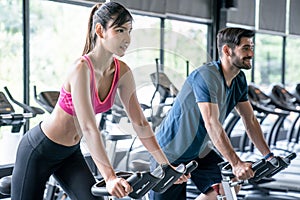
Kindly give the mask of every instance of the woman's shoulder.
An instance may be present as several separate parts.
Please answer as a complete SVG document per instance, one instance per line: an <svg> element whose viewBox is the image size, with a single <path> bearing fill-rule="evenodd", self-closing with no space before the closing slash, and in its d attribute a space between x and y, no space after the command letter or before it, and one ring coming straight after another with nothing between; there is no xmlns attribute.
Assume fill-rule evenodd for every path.
<svg viewBox="0 0 300 200"><path fill-rule="evenodd" d="M83 57L80 57L76 59L72 64L70 68L70 70L71 72L84 70L89 70L89 61L87 59Z"/></svg>
<svg viewBox="0 0 300 200"><path fill-rule="evenodd" d="M116 58L115 58L117 61L119 65L120 73L121 76L125 74L126 73L131 71L130 67L123 61Z"/></svg>
<svg viewBox="0 0 300 200"><path fill-rule="evenodd" d="M77 58L71 65L67 73L67 81L69 82L71 80L75 78L75 79L79 77L80 76L85 76L85 74L89 74L90 72L90 70L87 63L84 59L80 58Z"/></svg>

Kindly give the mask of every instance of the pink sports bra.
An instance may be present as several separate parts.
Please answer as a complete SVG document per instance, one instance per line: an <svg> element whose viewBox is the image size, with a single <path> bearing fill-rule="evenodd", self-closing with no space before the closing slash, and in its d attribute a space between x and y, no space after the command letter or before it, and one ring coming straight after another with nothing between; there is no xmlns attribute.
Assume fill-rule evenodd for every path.
<svg viewBox="0 0 300 200"><path fill-rule="evenodd" d="M90 82L91 90L91 95L92 103L95 114L101 113L109 110L112 106L113 105L117 87L118 82L119 78L120 65L118 59L114 58L115 67L115 71L111 87L109 92L107 96L104 100L105 101L101 101L98 95L98 91L96 85L94 70L92 63L90 59L87 55L85 55L81 57L86 60L88 63L89 68L91 72L90 76L91 84ZM76 116L75 111L72 100L72 96L70 92L66 91L64 87L62 87L60 93L60 95L58 101L59 105L64 111L73 116Z"/></svg>

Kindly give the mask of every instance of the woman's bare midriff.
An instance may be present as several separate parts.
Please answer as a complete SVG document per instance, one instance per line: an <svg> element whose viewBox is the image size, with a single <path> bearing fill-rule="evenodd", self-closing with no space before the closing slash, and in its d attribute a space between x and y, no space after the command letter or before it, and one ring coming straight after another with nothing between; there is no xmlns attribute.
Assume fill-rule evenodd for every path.
<svg viewBox="0 0 300 200"><path fill-rule="evenodd" d="M53 141L53 142L66 146L71 146L75 145L79 143L82 135L78 124L77 118L68 114L64 111L58 106L56 106L51 114L46 120L41 123L41 128L47 137Z"/></svg>

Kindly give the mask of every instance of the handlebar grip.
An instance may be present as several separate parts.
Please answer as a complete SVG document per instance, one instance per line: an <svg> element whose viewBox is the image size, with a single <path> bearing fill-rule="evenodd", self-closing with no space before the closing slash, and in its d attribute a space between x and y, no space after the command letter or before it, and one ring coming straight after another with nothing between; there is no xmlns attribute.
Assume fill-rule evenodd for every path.
<svg viewBox="0 0 300 200"><path fill-rule="evenodd" d="M221 174L226 177L234 178L235 176L232 170L232 165L231 167L230 163L227 162L222 165L223 166L221 170ZM252 164L252 169L253 171L257 171L258 170L264 166L265 166L266 162L265 158L257 161Z"/></svg>
<svg viewBox="0 0 300 200"><path fill-rule="evenodd" d="M164 177L153 189L153 191L157 192L162 193L164 192L174 184L178 179L178 178L184 174L186 175L188 174L197 168L198 164L196 161L193 160L186 165L182 164L177 167L176 170L172 168L172 167L168 165L164 167L165 176Z"/></svg>
<svg viewBox="0 0 300 200"><path fill-rule="evenodd" d="M91 191L94 196L110 196L110 193L107 191L106 186L104 179L103 179L92 186Z"/></svg>
<svg viewBox="0 0 300 200"><path fill-rule="evenodd" d="M221 169L221 173L223 177L229 177L230 179L235 177L235 175L233 173L231 164L227 161L225 162L223 162L218 164Z"/></svg>
<svg viewBox="0 0 300 200"><path fill-rule="evenodd" d="M272 162L273 165L277 165L276 166L273 170L267 177L271 177L273 176L284 169L288 167L293 159L296 158L296 153L292 152L294 153L291 153L285 157L281 158L283 157L277 157L271 158L273 159L269 161Z"/></svg>
<svg viewBox="0 0 300 200"><path fill-rule="evenodd" d="M186 165L186 170L185 175L187 175L193 171L198 167L198 163L194 160L193 160Z"/></svg>
<svg viewBox="0 0 300 200"><path fill-rule="evenodd" d="M142 173L134 173L134 174L130 176L130 177L126 179L129 184L133 187L140 179L142 175L140 174Z"/></svg>
<svg viewBox="0 0 300 200"><path fill-rule="evenodd" d="M259 160L252 164L252 170L255 171L256 171L262 167L266 164L266 160L264 159L260 159L262 160Z"/></svg>
<svg viewBox="0 0 300 200"><path fill-rule="evenodd" d="M152 190L156 192L161 193L165 192L181 175L186 171L186 167L184 164L180 164L176 169L173 168L169 165L167 165L163 166L163 170L165 174L163 178L158 182Z"/></svg>
<svg viewBox="0 0 300 200"><path fill-rule="evenodd" d="M292 160L296 158L297 156L295 152L292 153L285 157L286 158L290 160Z"/></svg>
<svg viewBox="0 0 300 200"><path fill-rule="evenodd" d="M111 196L111 194L107 191L106 187L106 183L103 178L102 180L101 180L92 186L91 191L94 196ZM134 174L122 172L119 172L115 174L119 177L125 178L131 186L132 186L138 182L138 181L141 177L141 173L132 173Z"/></svg>
<svg viewBox="0 0 300 200"><path fill-rule="evenodd" d="M126 181L130 182L131 186L132 186L133 190L128 196L134 199L139 199L143 197L148 191L155 187L158 182L163 179L164 175L164 173L162 170L160 174L155 173L153 174L149 172L140 172L141 177L135 177L137 178L132 177Z"/></svg>

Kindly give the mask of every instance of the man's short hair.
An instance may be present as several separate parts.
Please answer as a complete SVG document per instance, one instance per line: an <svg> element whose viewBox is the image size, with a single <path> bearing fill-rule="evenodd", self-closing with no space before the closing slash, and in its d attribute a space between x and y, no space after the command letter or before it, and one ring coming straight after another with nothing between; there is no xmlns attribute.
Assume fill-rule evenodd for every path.
<svg viewBox="0 0 300 200"><path fill-rule="evenodd" d="M217 45L219 56L223 55L222 54L222 49L223 45L227 44L228 45L232 48L233 48L238 45L239 45L242 37L252 38L255 34L255 32L254 31L242 28L238 28L230 27L229 28L225 28L220 30L217 35Z"/></svg>

